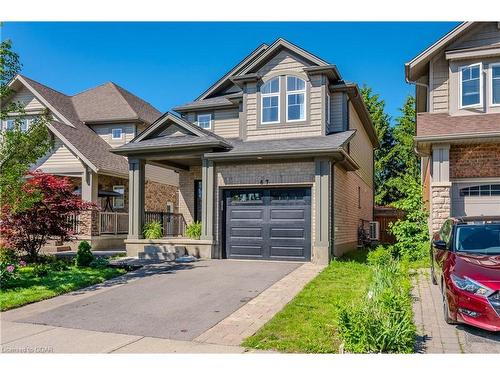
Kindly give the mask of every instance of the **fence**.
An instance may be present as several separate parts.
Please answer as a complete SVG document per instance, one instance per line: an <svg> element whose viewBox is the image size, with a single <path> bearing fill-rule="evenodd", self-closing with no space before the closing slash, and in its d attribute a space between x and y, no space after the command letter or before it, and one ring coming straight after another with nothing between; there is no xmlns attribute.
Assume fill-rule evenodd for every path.
<svg viewBox="0 0 500 375"><path fill-rule="evenodd" d="M403 211L396 209L392 207L383 206L379 206L374 208L374 220L379 222L380 230L380 244L392 244L396 242L396 238L389 232L390 223L396 222L396 221L405 217L405 213Z"/></svg>
<svg viewBox="0 0 500 375"><path fill-rule="evenodd" d="M110 212L99 212L99 234L128 234L128 224L129 222L128 217L128 213Z"/></svg>
<svg viewBox="0 0 500 375"><path fill-rule="evenodd" d="M145 212L144 222L148 223L156 221L159 222L162 228L163 237L169 237L184 236L186 225L183 215L178 213L161 212L149 211Z"/></svg>

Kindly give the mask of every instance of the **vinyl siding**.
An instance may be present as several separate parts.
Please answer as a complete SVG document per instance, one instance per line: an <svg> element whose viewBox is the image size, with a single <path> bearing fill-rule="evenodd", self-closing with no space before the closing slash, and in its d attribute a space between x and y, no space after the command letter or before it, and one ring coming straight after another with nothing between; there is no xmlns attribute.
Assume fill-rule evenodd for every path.
<svg viewBox="0 0 500 375"><path fill-rule="evenodd" d="M373 188L373 147L369 137L360 119L352 105L353 104L349 104L349 117L350 123L349 128L357 130L353 138L350 142L350 156L358 163L360 168L355 172L365 183L368 187Z"/></svg>
<svg viewBox="0 0 500 375"><path fill-rule="evenodd" d="M84 170L83 164L79 160L61 140L55 137L53 149L47 153L47 155L39 160L32 169L41 169L47 172L83 172Z"/></svg>
<svg viewBox="0 0 500 375"><path fill-rule="evenodd" d="M485 46L497 45L500 46L500 29L498 26L498 22L485 22L478 25L470 32L465 35L461 38L449 46L448 49L452 50L456 49L473 48Z"/></svg>
<svg viewBox="0 0 500 375"><path fill-rule="evenodd" d="M262 81L265 82L271 78L281 75L293 74L295 73L301 78L306 80L307 87L306 100L306 124L295 124L292 122L286 122L286 116L280 115L280 124L259 124L260 108L260 97L256 83L247 84L245 97L246 119L246 139L251 140L317 136L323 134L324 109L323 76L316 76L309 80L302 70L308 66L304 61L294 54L286 50L283 50L270 60L256 72L262 77ZM286 86L282 81L281 88L281 93L286 92ZM281 106L286 105L286 100L281 100Z"/></svg>
<svg viewBox="0 0 500 375"><path fill-rule="evenodd" d="M340 92L337 92L330 94L330 100L331 104L330 113L330 121L329 132L338 132L344 130L344 115L343 111L344 101L344 94Z"/></svg>
<svg viewBox="0 0 500 375"><path fill-rule="evenodd" d="M443 52L431 61L431 66L432 77L431 82L431 112L447 112L449 108L448 104L449 100L449 69L448 62L445 58L444 52Z"/></svg>
<svg viewBox="0 0 500 375"><path fill-rule="evenodd" d="M102 125L95 125L91 128L104 140L112 147L117 147L129 142L135 137L135 124L106 124ZM112 129L116 128L121 128L123 133L122 134L122 139L112 139Z"/></svg>
<svg viewBox="0 0 500 375"><path fill-rule="evenodd" d="M146 164L145 169L145 176L146 180L175 186L179 186L179 175L175 171L157 166L153 165Z"/></svg>
<svg viewBox="0 0 500 375"><path fill-rule="evenodd" d="M16 93L15 93L11 101L14 102L18 102L22 103L25 107L24 106L25 111L36 111L45 109L44 105L36 98L28 88L24 87Z"/></svg>
<svg viewBox="0 0 500 375"><path fill-rule="evenodd" d="M210 110L206 111L192 112L187 114L186 117L187 121L194 123L196 123L198 114L203 114L212 113L212 131L217 134L223 137L228 138L238 138L240 130L239 109L237 108L229 108L231 109Z"/></svg>

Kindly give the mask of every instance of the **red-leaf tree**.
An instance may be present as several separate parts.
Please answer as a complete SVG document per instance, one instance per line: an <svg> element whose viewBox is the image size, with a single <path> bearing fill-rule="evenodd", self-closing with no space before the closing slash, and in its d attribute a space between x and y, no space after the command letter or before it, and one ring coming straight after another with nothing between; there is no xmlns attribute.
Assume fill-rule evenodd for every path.
<svg viewBox="0 0 500 375"><path fill-rule="evenodd" d="M39 199L28 209L18 212L12 208L9 204L3 205L0 211L0 235L4 240L7 246L26 254L29 260L36 261L40 250L50 237L57 237L64 241L70 240L73 235L71 222L66 219L69 214L76 214L94 207L91 203L83 201L77 196L73 194L73 186L68 178L55 176L36 171L29 174L22 188L28 195L39 195Z"/></svg>

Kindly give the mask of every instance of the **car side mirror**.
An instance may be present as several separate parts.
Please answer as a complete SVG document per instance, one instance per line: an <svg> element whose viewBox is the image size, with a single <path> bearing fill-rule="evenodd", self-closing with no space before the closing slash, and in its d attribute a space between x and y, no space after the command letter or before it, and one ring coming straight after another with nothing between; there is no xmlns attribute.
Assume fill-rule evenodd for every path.
<svg viewBox="0 0 500 375"><path fill-rule="evenodd" d="M434 241L433 242L433 246L438 249L441 250L447 250L447 245L445 241L441 240L436 240Z"/></svg>

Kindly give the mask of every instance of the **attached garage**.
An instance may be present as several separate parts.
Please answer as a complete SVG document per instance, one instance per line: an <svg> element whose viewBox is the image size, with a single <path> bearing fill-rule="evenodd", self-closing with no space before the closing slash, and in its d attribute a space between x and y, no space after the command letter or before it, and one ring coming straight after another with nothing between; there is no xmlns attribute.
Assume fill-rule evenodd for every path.
<svg viewBox="0 0 500 375"><path fill-rule="evenodd" d="M225 257L235 259L291 260L300 261L309 261L311 257L311 188L270 188L268 189L239 189L225 190L223 197L223 209L225 210L223 231Z"/></svg>
<svg viewBox="0 0 500 375"><path fill-rule="evenodd" d="M482 182L460 183L453 183L452 188L452 201L451 212L452 216L481 216L500 215L500 182L488 182L480 181Z"/></svg>

